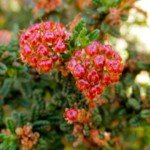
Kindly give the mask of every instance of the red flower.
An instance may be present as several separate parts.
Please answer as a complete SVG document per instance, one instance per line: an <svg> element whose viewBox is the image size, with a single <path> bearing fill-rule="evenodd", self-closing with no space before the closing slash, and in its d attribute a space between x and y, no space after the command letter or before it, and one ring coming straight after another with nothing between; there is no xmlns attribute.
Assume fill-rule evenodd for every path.
<svg viewBox="0 0 150 150"><path fill-rule="evenodd" d="M60 53L68 52L67 51L67 47L66 42L69 38L70 34L65 28L62 24L57 23L53 22L45 22L37 24L36 24L30 27L21 34L20 39L20 57L22 61L23 62L33 67L39 71L42 72L46 73L50 71L55 64L59 64Z"/></svg>
<svg viewBox="0 0 150 150"><path fill-rule="evenodd" d="M87 47L80 50L75 51L72 57L67 64L67 68L73 75L76 80L76 85L79 90L82 91L88 100L97 98L103 92L104 88L112 83L119 81L119 77L123 69L123 65L121 62L121 58L118 53L114 51L110 45L103 45L99 43L96 40L89 45Z"/></svg>
<svg viewBox="0 0 150 150"><path fill-rule="evenodd" d="M64 115L65 119L69 122L67 123L73 123L77 121L78 115L78 110L74 108L69 108L71 109L66 109Z"/></svg>

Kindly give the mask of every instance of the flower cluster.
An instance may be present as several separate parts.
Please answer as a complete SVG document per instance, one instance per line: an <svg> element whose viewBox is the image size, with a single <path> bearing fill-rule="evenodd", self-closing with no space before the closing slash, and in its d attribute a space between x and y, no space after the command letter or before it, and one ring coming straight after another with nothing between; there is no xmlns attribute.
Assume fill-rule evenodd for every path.
<svg viewBox="0 0 150 150"><path fill-rule="evenodd" d="M18 138L19 138L23 149L27 149L29 150L33 149L33 148L36 144L37 143L40 136L38 132L34 132L32 131L32 127L29 125L25 125L27 126L21 127L23 128L19 127L16 129L16 134Z"/></svg>
<svg viewBox="0 0 150 150"><path fill-rule="evenodd" d="M59 64L62 60L60 56L61 53L66 53L67 51L67 46L66 42L69 38L70 34L65 28L62 24L53 22L44 22L42 23L36 24L32 26L23 32L20 37L20 57L23 62L33 67L39 71L40 72L44 72L46 73L50 71L55 64Z"/></svg>
<svg viewBox="0 0 150 150"><path fill-rule="evenodd" d="M38 0L35 7L34 6L33 13L37 13L40 9L44 9L46 13L48 13L52 11L53 11L62 4L62 0Z"/></svg>
<svg viewBox="0 0 150 150"><path fill-rule="evenodd" d="M110 133L106 132L101 133L98 129L92 129L90 132L90 137L92 142L100 147L106 146L110 139L110 135L111 137ZM101 134L103 138L100 138L100 134Z"/></svg>
<svg viewBox="0 0 150 150"><path fill-rule="evenodd" d="M68 123L76 123L77 122L83 124L90 122L91 118L91 115L89 111L88 113L85 109L81 109L71 108L70 109L66 108L64 115L65 121L66 119Z"/></svg>
<svg viewBox="0 0 150 150"><path fill-rule="evenodd" d="M104 88L112 83L117 82L121 73L123 69L123 65L121 62L121 58L118 54L118 53L114 51L110 45L103 45L99 43L96 40L89 45L85 48L75 51L73 55L69 61L67 63L67 69L71 72L73 76L76 80L76 85L78 89L82 92L88 100L93 99L94 99L103 92Z"/></svg>
<svg viewBox="0 0 150 150"><path fill-rule="evenodd" d="M91 0L76 0L77 6L80 10L82 10L86 7L90 7L90 6L92 2Z"/></svg>
<svg viewBox="0 0 150 150"><path fill-rule="evenodd" d="M82 144L83 142L84 144L87 148L89 148L93 145L97 145L98 147L102 147L107 145L111 138L111 134L108 132L104 131L100 131L99 129L91 127L91 129L89 126L89 130L87 133L84 126L80 124L75 124L73 130L73 134L76 138L76 139L73 144L74 147L78 147L77 146Z"/></svg>

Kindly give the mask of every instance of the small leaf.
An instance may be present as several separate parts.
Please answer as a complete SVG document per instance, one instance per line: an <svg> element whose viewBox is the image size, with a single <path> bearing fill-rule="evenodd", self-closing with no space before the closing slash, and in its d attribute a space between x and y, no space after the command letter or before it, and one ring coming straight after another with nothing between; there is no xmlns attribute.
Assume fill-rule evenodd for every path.
<svg viewBox="0 0 150 150"><path fill-rule="evenodd" d="M140 88L138 84L133 84L132 87L133 95L136 99L140 100L141 95L140 97L141 94L140 93Z"/></svg>
<svg viewBox="0 0 150 150"><path fill-rule="evenodd" d="M11 89L12 83L12 79L8 78L6 79L5 79L1 89L0 90L0 94L4 97L6 97L10 91Z"/></svg>
<svg viewBox="0 0 150 150"><path fill-rule="evenodd" d="M35 121L33 124L33 129L36 131L42 132L46 132L50 130L50 122L46 120L37 120L39 121Z"/></svg>
<svg viewBox="0 0 150 150"><path fill-rule="evenodd" d="M135 109L140 109L140 102L137 100L133 98L129 98L131 99L128 99L128 104Z"/></svg>
<svg viewBox="0 0 150 150"><path fill-rule="evenodd" d="M149 104L150 102L150 84L148 87L147 85L146 92L146 96Z"/></svg>
<svg viewBox="0 0 150 150"><path fill-rule="evenodd" d="M86 25L86 20L82 18L79 22L75 28L75 31L80 32Z"/></svg>
<svg viewBox="0 0 150 150"><path fill-rule="evenodd" d="M107 13L109 9L107 7L103 6L104 7L100 7L96 10L100 13Z"/></svg>
<svg viewBox="0 0 150 150"><path fill-rule="evenodd" d="M4 114L3 107L1 105L0 108L0 126L3 122L3 120Z"/></svg>
<svg viewBox="0 0 150 150"><path fill-rule="evenodd" d="M140 113L141 118L145 119L150 117L150 110L146 109L144 111L143 109Z"/></svg>
<svg viewBox="0 0 150 150"><path fill-rule="evenodd" d="M6 125L7 127L11 132L12 133L14 134L15 132L16 126L13 120L9 118L6 120Z"/></svg>
<svg viewBox="0 0 150 150"><path fill-rule="evenodd" d="M92 0L93 4L95 4L97 7L97 5L101 5L101 3L102 5L101 0Z"/></svg>
<svg viewBox="0 0 150 150"><path fill-rule="evenodd" d="M88 35L89 40L92 41L98 38L100 33L100 30L97 29L95 30Z"/></svg>
<svg viewBox="0 0 150 150"><path fill-rule="evenodd" d="M0 75L4 75L7 71L7 69L6 65L0 62Z"/></svg>
<svg viewBox="0 0 150 150"><path fill-rule="evenodd" d="M64 54L66 53L62 53L61 55L63 59L67 60L68 59L71 57L70 53Z"/></svg>
<svg viewBox="0 0 150 150"><path fill-rule="evenodd" d="M149 64L142 61L138 61L137 64L137 68L140 69L146 70L150 70L150 65Z"/></svg>
<svg viewBox="0 0 150 150"><path fill-rule="evenodd" d="M110 34L115 37L118 38L120 37L120 31L119 27L110 26L109 31Z"/></svg>
<svg viewBox="0 0 150 150"><path fill-rule="evenodd" d="M32 107L31 114L31 120L34 121L39 118L40 113L40 109L39 108L37 105L35 105Z"/></svg>
<svg viewBox="0 0 150 150"><path fill-rule="evenodd" d="M101 30L105 33L106 33L110 30L110 26L108 24L104 23L102 23L101 26Z"/></svg>

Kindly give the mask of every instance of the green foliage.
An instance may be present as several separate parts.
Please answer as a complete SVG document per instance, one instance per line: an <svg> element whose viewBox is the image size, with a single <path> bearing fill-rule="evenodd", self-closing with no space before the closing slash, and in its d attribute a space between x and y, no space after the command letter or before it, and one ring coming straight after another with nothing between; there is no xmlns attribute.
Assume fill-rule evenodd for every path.
<svg viewBox="0 0 150 150"><path fill-rule="evenodd" d="M146 118L150 118L150 110L146 109L144 111L143 109L140 113L141 118L146 119Z"/></svg>
<svg viewBox="0 0 150 150"><path fill-rule="evenodd" d="M15 112L12 113L12 118L16 125L19 126L23 126L27 124L28 120L27 114L23 112L19 112L21 113L15 111Z"/></svg>
<svg viewBox="0 0 150 150"><path fill-rule="evenodd" d="M146 90L146 94L148 102L150 103L150 86L147 86Z"/></svg>
<svg viewBox="0 0 150 150"><path fill-rule="evenodd" d="M1 143L0 144L0 149L5 150L17 150L18 148L18 143L17 138L13 135L8 135L8 136L4 134L0 134L0 139L4 141Z"/></svg>
<svg viewBox="0 0 150 150"><path fill-rule="evenodd" d="M92 0L95 5L98 6L96 5L101 6L110 7L114 7L122 1L120 0L115 0L111 1L107 0Z"/></svg>
<svg viewBox="0 0 150 150"><path fill-rule="evenodd" d="M86 21L85 19L81 19L77 25L76 25L74 30L72 34L72 36L70 40L70 47L73 52L75 49L80 47L81 48L85 47L86 46L91 42L99 37L100 31L97 29L96 28L93 32L89 33L88 32L87 28L86 27Z"/></svg>
<svg viewBox="0 0 150 150"><path fill-rule="evenodd" d="M132 91L133 89L132 93L134 94L132 94L136 99L140 100L140 96L141 98L140 93L140 88L137 84L133 84L132 87Z"/></svg>
<svg viewBox="0 0 150 150"><path fill-rule="evenodd" d="M103 120L102 119L101 114L100 114L98 109L97 109L93 111L92 116L92 121L95 126L100 126Z"/></svg>
<svg viewBox="0 0 150 150"><path fill-rule="evenodd" d="M45 120L37 120L39 121L35 121L33 124L33 128L35 131L42 132L46 132L50 129L50 125L49 121Z"/></svg>
<svg viewBox="0 0 150 150"><path fill-rule="evenodd" d="M137 68L142 70L146 70L149 71L150 70L150 66L149 63L145 63L144 61L138 61L137 64Z"/></svg>
<svg viewBox="0 0 150 150"><path fill-rule="evenodd" d="M108 33L113 36L118 38L122 35L120 35L120 30L119 30L114 26L112 26L104 22L101 24L101 28L100 28L103 33Z"/></svg>
<svg viewBox="0 0 150 150"><path fill-rule="evenodd" d="M15 133L16 126L13 120L9 118L6 120L6 125L9 130L10 130L12 134L16 134Z"/></svg>
<svg viewBox="0 0 150 150"><path fill-rule="evenodd" d="M5 80L4 81L4 82L0 90L0 94L4 97L6 97L10 91L12 87L12 81L13 83L12 79L8 78Z"/></svg>
<svg viewBox="0 0 150 150"><path fill-rule="evenodd" d="M100 33L101 32L97 29L88 34L88 37L90 41L92 41L98 38Z"/></svg>
<svg viewBox="0 0 150 150"><path fill-rule="evenodd" d="M115 91L117 95L122 97L125 98L126 96L126 94L122 83L117 83L115 86Z"/></svg>
<svg viewBox="0 0 150 150"><path fill-rule="evenodd" d="M4 75L7 71L7 68L5 64L1 63L0 64L0 75Z"/></svg>
<svg viewBox="0 0 150 150"><path fill-rule="evenodd" d="M131 99L128 99L128 105L135 109L136 110L140 109L141 106L139 101L133 98L129 98Z"/></svg>
<svg viewBox="0 0 150 150"><path fill-rule="evenodd" d="M0 125L3 124L4 112L1 104L0 106Z"/></svg>
<svg viewBox="0 0 150 150"><path fill-rule="evenodd" d="M143 119L139 116L141 115L136 115L129 120L129 124L131 127L135 127L148 126L149 124L144 120L146 119Z"/></svg>

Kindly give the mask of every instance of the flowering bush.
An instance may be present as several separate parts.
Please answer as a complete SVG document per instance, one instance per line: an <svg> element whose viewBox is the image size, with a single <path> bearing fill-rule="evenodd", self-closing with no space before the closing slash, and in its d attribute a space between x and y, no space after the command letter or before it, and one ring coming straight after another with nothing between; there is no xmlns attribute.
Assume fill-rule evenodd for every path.
<svg viewBox="0 0 150 150"><path fill-rule="evenodd" d="M25 6L24 1L18 1L18 13L12 11L12 14L6 15L8 12L1 6L2 12L6 17L6 25L2 24L6 29L11 31L2 30L0 33L4 32L12 36L0 40L0 130L0 149L5 150L41 150L82 149L101 149L105 150L126 149L150 149L149 127L150 119L150 88L149 84L141 84L137 81L137 75L142 72L149 75L150 66L149 55L135 51L139 42L129 39L127 35L123 35L119 32L122 25L126 26L127 19L129 15L129 11L133 9L142 15L145 20L146 18L145 12L139 8L135 6L135 0L87 0L75 0L77 1L67 0L38 0ZM125 51L122 44L119 52L116 45L121 38L126 42L128 47ZM124 58L122 51L127 53L128 57ZM132 144L135 139L138 144ZM1 28L1 17L0 19L0 26Z"/></svg>

